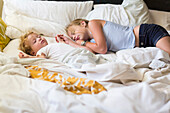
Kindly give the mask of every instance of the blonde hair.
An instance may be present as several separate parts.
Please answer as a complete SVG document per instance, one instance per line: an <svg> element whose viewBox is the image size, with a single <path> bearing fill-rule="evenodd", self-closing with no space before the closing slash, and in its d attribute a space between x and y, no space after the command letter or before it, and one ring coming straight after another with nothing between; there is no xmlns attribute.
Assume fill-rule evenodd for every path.
<svg viewBox="0 0 170 113"><path fill-rule="evenodd" d="M66 26L66 29L65 29L68 34L68 30L71 26L76 25L81 25L81 22L84 21L85 21L85 22L87 25L89 21L85 19L77 19L73 20L70 24Z"/></svg>
<svg viewBox="0 0 170 113"><path fill-rule="evenodd" d="M30 52L31 54L32 49L30 45L26 44L28 37L28 36L32 34L34 32L29 32L19 38L22 40L20 42L19 49L23 51L25 53L31 55Z"/></svg>

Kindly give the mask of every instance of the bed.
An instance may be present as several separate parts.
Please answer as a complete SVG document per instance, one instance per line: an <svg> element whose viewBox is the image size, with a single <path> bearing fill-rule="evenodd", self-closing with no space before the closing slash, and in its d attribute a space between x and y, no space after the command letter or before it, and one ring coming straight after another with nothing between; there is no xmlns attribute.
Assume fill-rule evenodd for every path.
<svg viewBox="0 0 170 113"><path fill-rule="evenodd" d="M69 62L65 63L48 59L38 58L34 59L28 58L22 59L18 58L19 37L30 30L43 35L47 39L48 43L56 43L54 36L57 34L66 34L64 28L69 22L77 18L85 18L89 20L94 19L103 19L112 21L124 25L134 26L143 23L154 23L162 25L170 32L170 13L167 8L165 11L161 10L149 9L143 0L133 0L115 1L115 4L96 1L73 1L44 1L22 0L4 0L1 23L1 42L4 41L1 45L0 60L0 113L54 113L58 112L63 113L170 113L170 57L166 52L154 47L128 49L115 52L109 52L105 55L99 54L92 56L96 59L104 58L107 62L96 63L89 62L84 64L84 59L88 58L83 53L76 56Z"/></svg>

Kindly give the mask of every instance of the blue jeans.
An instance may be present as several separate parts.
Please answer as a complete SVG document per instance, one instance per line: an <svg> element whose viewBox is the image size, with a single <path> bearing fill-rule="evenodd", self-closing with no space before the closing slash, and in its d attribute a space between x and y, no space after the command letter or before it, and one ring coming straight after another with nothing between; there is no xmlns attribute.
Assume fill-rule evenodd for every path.
<svg viewBox="0 0 170 113"><path fill-rule="evenodd" d="M169 36L169 34L162 26L154 24L142 24L140 25L139 36L139 47L156 47L156 42L157 44L158 40L166 36Z"/></svg>

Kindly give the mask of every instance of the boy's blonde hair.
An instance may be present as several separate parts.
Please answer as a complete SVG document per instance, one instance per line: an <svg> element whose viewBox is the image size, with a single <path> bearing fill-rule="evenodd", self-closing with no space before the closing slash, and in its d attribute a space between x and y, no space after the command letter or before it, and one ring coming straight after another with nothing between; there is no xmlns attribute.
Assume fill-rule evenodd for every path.
<svg viewBox="0 0 170 113"><path fill-rule="evenodd" d="M26 35L21 36L20 40L22 40L20 42L19 49L23 51L25 53L31 55L30 52L31 54L32 49L30 45L26 44L28 37L28 36L32 34L34 32L29 32L25 34Z"/></svg>
<svg viewBox="0 0 170 113"><path fill-rule="evenodd" d="M85 22L87 25L89 21L85 19L77 19L73 20L70 24L66 26L66 29L65 29L68 34L68 31L69 27L73 26L74 25L81 25L81 22L84 21L85 21Z"/></svg>

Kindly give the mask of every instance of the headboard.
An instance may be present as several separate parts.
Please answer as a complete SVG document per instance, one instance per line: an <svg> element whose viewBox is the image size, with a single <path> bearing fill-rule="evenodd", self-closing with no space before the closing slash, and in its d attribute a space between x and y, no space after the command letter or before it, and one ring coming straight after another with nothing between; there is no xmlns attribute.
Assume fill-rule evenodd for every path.
<svg viewBox="0 0 170 113"><path fill-rule="evenodd" d="M166 11L170 12L170 0L144 0L148 7L150 9L162 11ZM66 0L69 1L94 1L94 4L104 4L108 3L115 4L120 4L124 1L122 0ZM60 0L48 0L51 1L62 1Z"/></svg>
<svg viewBox="0 0 170 113"><path fill-rule="evenodd" d="M170 12L170 0L144 0L150 10L151 9L162 11L166 11Z"/></svg>

